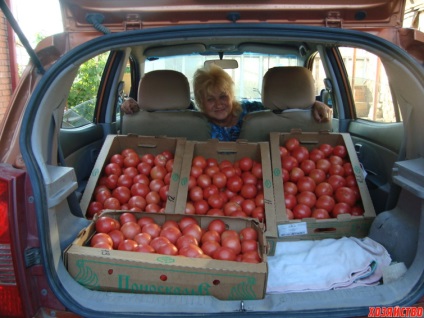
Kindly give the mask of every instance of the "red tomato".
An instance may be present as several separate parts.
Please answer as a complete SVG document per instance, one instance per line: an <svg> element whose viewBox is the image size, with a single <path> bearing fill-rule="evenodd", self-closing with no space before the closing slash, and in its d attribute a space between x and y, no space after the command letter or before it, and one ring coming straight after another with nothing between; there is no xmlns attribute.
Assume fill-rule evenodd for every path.
<svg viewBox="0 0 424 318"><path fill-rule="evenodd" d="M315 182L315 184L318 184L324 181L325 181L326 177L326 172L320 169L314 169L309 173L309 177L313 179Z"/></svg>
<svg viewBox="0 0 424 318"><path fill-rule="evenodd" d="M279 147L280 158L282 158L287 155L288 155L288 151L286 147L282 146Z"/></svg>
<svg viewBox="0 0 424 318"><path fill-rule="evenodd" d="M196 258L203 254L203 253L202 249L198 246L194 244L190 244L186 246L185 246L180 249L179 250L179 255L182 255L187 257Z"/></svg>
<svg viewBox="0 0 424 318"><path fill-rule="evenodd" d="M209 206L216 209L220 209L223 207L224 203L224 201L221 195L219 194L213 194L208 198L207 202Z"/></svg>
<svg viewBox="0 0 424 318"><path fill-rule="evenodd" d="M299 140L298 139L293 137L286 140L284 145L289 152L293 151L296 148L300 146Z"/></svg>
<svg viewBox="0 0 424 318"><path fill-rule="evenodd" d="M196 239L199 243L201 241L201 237L203 233L203 232L200 226L196 223L191 223L193 224L189 224L182 229L182 234L185 235L189 234L196 238Z"/></svg>
<svg viewBox="0 0 424 318"><path fill-rule="evenodd" d="M326 158L326 156L323 151L319 150L321 149L314 148L316 149L312 149L309 154L309 159L313 161L313 162L317 162L318 160Z"/></svg>
<svg viewBox="0 0 424 318"><path fill-rule="evenodd" d="M169 244L165 244L159 247L157 251L157 253L164 255L178 255L178 250L176 246L174 244L170 243Z"/></svg>
<svg viewBox="0 0 424 318"><path fill-rule="evenodd" d="M247 239L241 242L241 253L244 253L242 254L252 251L257 251L258 249L258 242L255 240Z"/></svg>
<svg viewBox="0 0 424 318"><path fill-rule="evenodd" d="M212 258L219 260L223 260L234 261L236 260L236 255L232 249L230 248L221 246L220 248L219 248L213 253Z"/></svg>
<svg viewBox="0 0 424 318"><path fill-rule="evenodd" d="M255 240L255 242L258 238L258 234L257 231L253 228L249 227L245 227L239 232L239 236L242 243L245 240Z"/></svg>
<svg viewBox="0 0 424 318"><path fill-rule="evenodd" d="M210 222L207 228L207 229L212 231L216 231L220 234L222 234L226 229L226 224L220 219L215 219Z"/></svg>
<svg viewBox="0 0 424 318"><path fill-rule="evenodd" d="M236 193L240 191L242 187L243 183L242 179L238 176L235 176L228 178L226 186L229 190Z"/></svg>
<svg viewBox="0 0 424 318"><path fill-rule="evenodd" d="M205 170L204 169L204 173L212 178L214 174L221 172L220 171L220 170L218 166L207 166Z"/></svg>
<svg viewBox="0 0 424 318"><path fill-rule="evenodd" d="M132 180L137 174L138 176L139 172L136 167L128 167L123 170L123 174L130 176Z"/></svg>
<svg viewBox="0 0 424 318"><path fill-rule="evenodd" d="M190 190L197 185L196 182L196 178L190 175L189 178L188 186L188 190Z"/></svg>
<svg viewBox="0 0 424 318"><path fill-rule="evenodd" d="M119 220L121 224L121 225L128 222L137 222L136 216L132 213L127 212L123 212L123 213L119 215Z"/></svg>
<svg viewBox="0 0 424 318"><path fill-rule="evenodd" d="M125 187L129 189L133 184L133 177L130 176L125 174L123 174L118 177L117 186L117 187L121 187L121 186Z"/></svg>
<svg viewBox="0 0 424 318"><path fill-rule="evenodd" d="M236 175L236 171L234 167L232 166L226 166L222 168L221 171L227 178L227 179Z"/></svg>
<svg viewBox="0 0 424 318"><path fill-rule="evenodd" d="M237 204L241 205L241 204L244 200L244 198L240 195L236 194L236 195L232 197L229 201L232 202L236 202Z"/></svg>
<svg viewBox="0 0 424 318"><path fill-rule="evenodd" d="M299 204L295 206L292 211L295 219L299 219L311 217L312 213L310 207L304 204Z"/></svg>
<svg viewBox="0 0 424 318"><path fill-rule="evenodd" d="M121 205L119 200L118 199L114 197L110 197L105 200L103 204L104 209L118 210L121 209Z"/></svg>
<svg viewBox="0 0 424 318"><path fill-rule="evenodd" d="M125 157L128 155L135 153L136 154L135 150L131 148L126 148L121 151L121 155Z"/></svg>
<svg viewBox="0 0 424 318"><path fill-rule="evenodd" d="M202 174L198 176L196 182L197 180L197 185L203 189L211 185L212 184L212 180L211 177L206 174Z"/></svg>
<svg viewBox="0 0 424 318"><path fill-rule="evenodd" d="M123 166L124 158L125 157L120 154L115 154L110 158L110 162L113 163L115 163L119 165L122 169Z"/></svg>
<svg viewBox="0 0 424 318"><path fill-rule="evenodd" d="M282 168L288 171L289 173L294 167L298 167L299 163L297 161L293 156L289 155L283 157L281 161Z"/></svg>
<svg viewBox="0 0 424 318"><path fill-rule="evenodd" d="M256 197L258 191L255 185L251 184L244 184L241 189L240 192L241 196L247 199L252 199Z"/></svg>
<svg viewBox="0 0 424 318"><path fill-rule="evenodd" d="M242 171L250 171L252 169L253 165L253 160L251 158L247 157L244 157L239 160L239 166Z"/></svg>
<svg viewBox="0 0 424 318"><path fill-rule="evenodd" d="M162 152L163 153L161 154L165 156L167 160L173 159L174 158L174 154L170 151L168 150L166 150Z"/></svg>
<svg viewBox="0 0 424 318"><path fill-rule="evenodd" d="M329 170L331 165L331 162L327 159L319 159L316 163L316 168L321 170L325 172L326 174Z"/></svg>
<svg viewBox="0 0 424 318"><path fill-rule="evenodd" d="M314 193L310 191L304 191L297 194L296 198L299 206L299 204L302 204L306 205L310 208L314 207L314 206L316 202L316 197ZM294 207L293 212L295 212L295 208Z"/></svg>
<svg viewBox="0 0 424 318"><path fill-rule="evenodd" d="M294 182L288 181L289 182L285 182L283 185L284 194L291 194L296 195L298 193L298 189L296 184Z"/></svg>
<svg viewBox="0 0 424 318"><path fill-rule="evenodd" d="M146 223L148 224L144 224L141 228L141 232L144 233L148 233L151 237L152 239L158 237L160 233L161 229L161 228L158 224L154 223Z"/></svg>
<svg viewBox="0 0 424 318"><path fill-rule="evenodd" d="M172 172L173 171L174 159L172 158L173 159L168 159L165 165L165 167L168 172Z"/></svg>
<svg viewBox="0 0 424 318"><path fill-rule="evenodd" d="M350 214L351 212L351 208L348 204L343 202L338 202L340 203L336 203L331 214L335 218L340 214Z"/></svg>
<svg viewBox="0 0 424 318"><path fill-rule="evenodd" d="M154 159L154 165L165 166L167 162L167 160L168 160L166 156L162 154L157 154Z"/></svg>
<svg viewBox="0 0 424 318"><path fill-rule="evenodd" d="M216 172L212 177L212 182L216 187L220 189L225 187L227 183L227 176L222 172Z"/></svg>
<svg viewBox="0 0 424 318"><path fill-rule="evenodd" d="M147 204L159 204L160 200L161 200L160 197L159 193L155 191L151 191L146 195L145 199Z"/></svg>
<svg viewBox="0 0 424 318"><path fill-rule="evenodd" d="M241 250L241 243L238 235L236 236L230 236L226 237L221 240L221 246L223 247L227 247L233 250L235 254L236 255L240 254Z"/></svg>
<svg viewBox="0 0 424 318"><path fill-rule="evenodd" d="M215 241L219 243L220 243L221 240L220 233L214 230L208 230L202 234L201 241L202 244L208 241Z"/></svg>
<svg viewBox="0 0 424 318"><path fill-rule="evenodd" d="M353 168L351 163L350 162L346 162L343 164L344 172L345 170L345 175L348 176L353 175Z"/></svg>
<svg viewBox="0 0 424 318"><path fill-rule="evenodd" d="M357 199L355 194L353 190L351 188L347 187L340 187L337 189L336 190L334 195L337 202L342 202L346 203L350 206L352 207L356 202Z"/></svg>
<svg viewBox="0 0 424 318"><path fill-rule="evenodd" d="M309 174L312 170L316 168L316 166L315 162L310 159L306 159L301 162L300 167L303 171L305 175L309 175Z"/></svg>
<svg viewBox="0 0 424 318"><path fill-rule="evenodd" d="M351 214L354 216L360 216L364 214L364 210L362 206L358 205L354 205L356 206L353 206L351 210Z"/></svg>
<svg viewBox="0 0 424 318"><path fill-rule="evenodd" d="M208 201L207 201L203 199L201 200L196 201L193 203L195 210L195 214L204 215L206 214L210 207L209 206Z"/></svg>
<svg viewBox="0 0 424 318"><path fill-rule="evenodd" d="M254 218L258 219L259 222L263 222L265 219L265 213L264 206L257 206L252 212L251 217Z"/></svg>
<svg viewBox="0 0 424 318"><path fill-rule="evenodd" d="M197 224L197 220L195 218L187 216L183 216L178 222L179 227L181 231L184 230L185 227L192 224Z"/></svg>
<svg viewBox="0 0 424 318"><path fill-rule="evenodd" d="M330 213L333 209L336 203L332 196L326 195L321 195L317 200L315 206L318 209L323 209Z"/></svg>
<svg viewBox="0 0 424 318"><path fill-rule="evenodd" d="M137 222L139 224L141 228L146 224L151 224L155 223L154 219L153 218L144 216L144 217L139 218Z"/></svg>
<svg viewBox="0 0 424 318"><path fill-rule="evenodd" d="M217 186L213 184L203 189L203 197L204 199L208 199L213 195L219 195L220 192Z"/></svg>
<svg viewBox="0 0 424 318"><path fill-rule="evenodd" d="M323 209L322 209L316 208L318 209L314 209L314 211L312 213L311 217L318 219L326 219L330 218L329 212L327 210Z"/></svg>
<svg viewBox="0 0 424 318"><path fill-rule="evenodd" d="M319 150L320 150L324 153L325 157L326 157L330 156L333 152L333 146L329 145L331 144L324 143L319 146Z"/></svg>
<svg viewBox="0 0 424 318"><path fill-rule="evenodd" d="M152 168L152 167L149 163L142 161L137 165L137 169L141 175L142 174L148 176L150 176L150 172Z"/></svg>
<svg viewBox="0 0 424 318"><path fill-rule="evenodd" d="M303 170L299 167L293 167L293 168L290 172L290 181L297 183L299 179L305 176L305 174Z"/></svg>
<svg viewBox="0 0 424 318"><path fill-rule="evenodd" d="M329 175L339 175L343 177L345 174L345 172L343 166L338 164L332 164L330 167L329 172L328 170Z"/></svg>
<svg viewBox="0 0 424 318"><path fill-rule="evenodd" d="M132 251L136 252L147 253L155 253L155 252L154 248L149 245L145 244L140 244Z"/></svg>
<svg viewBox="0 0 424 318"><path fill-rule="evenodd" d="M222 246L218 243L218 242L210 240L211 241L206 241L202 244L201 248L204 254L205 254L212 257L213 253L219 248Z"/></svg>
<svg viewBox="0 0 424 318"><path fill-rule="evenodd" d="M95 195L95 201L100 202L102 204L103 204L105 200L113 196L109 190L99 190Z"/></svg>
<svg viewBox="0 0 424 318"><path fill-rule="evenodd" d="M343 145L338 145L334 147L332 152L333 154L342 158L345 158L347 154L347 150L345 146Z"/></svg>
<svg viewBox="0 0 424 318"><path fill-rule="evenodd" d="M113 190L112 195L114 197L121 203L119 204L123 204L127 203L131 196L131 192L129 188L124 186L119 186Z"/></svg>
<svg viewBox="0 0 424 318"><path fill-rule="evenodd" d="M334 165L335 164L342 165L344 164L344 160L340 157L335 155L331 155L328 159L330 162L330 163Z"/></svg>
<svg viewBox="0 0 424 318"><path fill-rule="evenodd" d="M120 230L115 229L115 230L110 231L108 234L111 238L113 242L113 246L112 244L113 249L118 249L119 244L125 239L124 235L123 234Z"/></svg>
<svg viewBox="0 0 424 318"><path fill-rule="evenodd" d="M303 146L299 146L292 150L291 154L298 162L299 163L307 159L309 159L309 152L307 148Z"/></svg>
<svg viewBox="0 0 424 318"><path fill-rule="evenodd" d="M209 167L216 166L218 167L219 165L218 160L214 158L208 158L207 160L206 158L207 166Z"/></svg>
<svg viewBox="0 0 424 318"><path fill-rule="evenodd" d="M147 153L149 154L145 154L141 156L141 161L147 163L152 166L154 163L155 156L153 154Z"/></svg>
<svg viewBox="0 0 424 318"><path fill-rule="evenodd" d="M106 165L104 170L106 175L110 175L113 174L118 175L118 176L122 174L122 170L120 165L116 163L110 163Z"/></svg>
<svg viewBox="0 0 424 318"><path fill-rule="evenodd" d="M264 194L263 192L259 192L256 197L255 199L255 203L257 207L264 207Z"/></svg>
<svg viewBox="0 0 424 318"><path fill-rule="evenodd" d="M172 226L168 226L164 228L163 229L163 225L160 234L160 236L165 237L173 244L176 244L178 238L182 236L182 233L178 227Z"/></svg>
<svg viewBox="0 0 424 318"><path fill-rule="evenodd" d="M286 215L288 220L294 219L294 217L293 213L291 209L287 209L286 207Z"/></svg>
<svg viewBox="0 0 424 318"><path fill-rule="evenodd" d="M263 177L262 164L257 162L254 162L253 166L251 171L254 176L258 179L262 179Z"/></svg>
<svg viewBox="0 0 424 318"><path fill-rule="evenodd" d="M128 239L124 239L118 246L118 250L130 251L134 251L138 245L134 240Z"/></svg>
<svg viewBox="0 0 424 318"><path fill-rule="evenodd" d="M161 209L163 208L158 204L154 203L150 203L146 205L145 212L150 212L154 213L165 212Z"/></svg>
<svg viewBox="0 0 424 318"><path fill-rule="evenodd" d="M225 216L225 215L222 209L217 209L213 208L209 210L208 209L207 215L214 216Z"/></svg>
<svg viewBox="0 0 424 318"><path fill-rule="evenodd" d="M152 239L151 235L147 233L140 232L135 235L133 239L135 241L140 245L149 245Z"/></svg>
<svg viewBox="0 0 424 318"><path fill-rule="evenodd" d="M223 168L228 167L233 167L233 165L231 161L227 160L222 160L219 164L220 169L222 172Z"/></svg>
<svg viewBox="0 0 424 318"><path fill-rule="evenodd" d="M195 208L192 202L188 201L190 202L186 202L186 206L184 212L186 214L195 214Z"/></svg>
<svg viewBox="0 0 424 318"><path fill-rule="evenodd" d="M119 176L117 175L111 174L113 175L109 175L105 180L105 185L108 189L112 190L116 188Z"/></svg>
<svg viewBox="0 0 424 318"><path fill-rule="evenodd" d="M148 244L153 247L155 251L158 251L159 248L164 245L169 244L170 244L170 242L168 238L161 236L157 236L159 237L152 238L151 242Z"/></svg>
<svg viewBox="0 0 424 318"><path fill-rule="evenodd" d="M163 202L167 202L168 198L169 189L169 185L165 185L159 189L159 193L158 191L160 197Z"/></svg>
<svg viewBox="0 0 424 318"><path fill-rule="evenodd" d="M198 155L199 156L195 156L192 160L192 167L198 167L202 169L202 170L206 168L207 166L207 162L205 158L205 157Z"/></svg>
<svg viewBox="0 0 424 318"><path fill-rule="evenodd" d="M165 167L163 166L155 165L157 166L153 166L150 172L150 177L153 179L164 179L164 178L167 173L167 171Z"/></svg>
<svg viewBox="0 0 424 318"><path fill-rule="evenodd" d="M185 234L187 235L183 235L178 238L176 244L177 248L180 249L184 247L188 246L191 244L198 246L198 240L193 236L189 234Z"/></svg>
<svg viewBox="0 0 424 318"><path fill-rule="evenodd" d="M134 183L131 187L130 191L132 196L140 196L145 198L147 194L151 191L148 185L140 183Z"/></svg>
<svg viewBox="0 0 424 318"><path fill-rule="evenodd" d="M235 212L238 211L242 211L241 207L237 202L231 201L229 202L227 202L224 206L224 213L226 216L230 216L231 215Z"/></svg>
<svg viewBox="0 0 424 318"><path fill-rule="evenodd" d="M316 185L315 181L311 177L305 176L299 179L297 183L297 187L299 192L308 191L314 192L315 190Z"/></svg>
<svg viewBox="0 0 424 318"><path fill-rule="evenodd" d="M124 163L123 161L124 167L137 167L140 161L140 159L137 153L129 153L128 155L124 157Z"/></svg>
<svg viewBox="0 0 424 318"><path fill-rule="evenodd" d="M201 187L197 186L194 186L189 192L189 197L191 201L195 202L201 200L203 200L203 189Z"/></svg>
<svg viewBox="0 0 424 318"><path fill-rule="evenodd" d="M346 185L346 180L344 177L337 175L331 175L327 180L327 182L332 186L334 193L338 188L343 187Z"/></svg>
<svg viewBox="0 0 424 318"><path fill-rule="evenodd" d="M287 209L293 209L297 204L297 200L295 195L291 194L285 194L284 198L285 200L285 205Z"/></svg>
<svg viewBox="0 0 424 318"><path fill-rule="evenodd" d="M154 179L150 182L149 187L151 191L154 191L159 192L160 189L165 186L163 179Z"/></svg>
<svg viewBox="0 0 424 318"><path fill-rule="evenodd" d="M254 200L250 199L245 199L247 200L243 200L240 205L241 205L242 211L246 213L246 215L250 216L253 211L256 207L256 204Z"/></svg>
<svg viewBox="0 0 424 318"><path fill-rule="evenodd" d="M126 239L133 239L135 235L141 232L141 228L139 224L135 222L130 221L123 224L122 223L121 230L121 231Z"/></svg>
<svg viewBox="0 0 424 318"><path fill-rule="evenodd" d="M113 244L113 240L108 234L100 232L99 233L95 233L91 239L90 244L90 246L93 246L97 244L98 243L105 243L111 246L112 248Z"/></svg>
<svg viewBox="0 0 424 318"><path fill-rule="evenodd" d="M144 211L145 207L146 207L147 203L144 197L137 195L133 196L128 200L128 206L130 209L135 208L136 208L141 211Z"/></svg>
<svg viewBox="0 0 424 318"><path fill-rule="evenodd" d="M261 262L261 258L258 252L259 251L249 251L247 252L242 254L241 262L254 263L259 263Z"/></svg>
<svg viewBox="0 0 424 318"><path fill-rule="evenodd" d="M141 174L138 175L133 178L133 184L138 183L140 183L148 186L150 184L150 180L149 176Z"/></svg>
<svg viewBox="0 0 424 318"><path fill-rule="evenodd" d="M353 175L347 175L345 178L346 182L346 186L350 187L354 187L357 186L356 177Z"/></svg>
<svg viewBox="0 0 424 318"><path fill-rule="evenodd" d="M103 209L103 204L97 201L91 201L87 209L87 218L91 218L94 217L95 214L100 213Z"/></svg>
<svg viewBox="0 0 424 318"><path fill-rule="evenodd" d="M323 195L327 195L332 196L333 194L333 189L331 185L327 182L322 182L318 184L315 189L315 194L319 197Z"/></svg>

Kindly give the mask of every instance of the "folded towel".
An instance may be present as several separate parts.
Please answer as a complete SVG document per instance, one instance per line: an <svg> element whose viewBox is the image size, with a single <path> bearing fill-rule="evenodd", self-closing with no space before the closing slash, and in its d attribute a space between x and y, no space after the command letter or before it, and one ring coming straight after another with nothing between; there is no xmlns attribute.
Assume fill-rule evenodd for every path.
<svg viewBox="0 0 424 318"><path fill-rule="evenodd" d="M383 267L388 266L392 260L383 246L367 237L362 239L344 237L340 239L327 239L312 241L278 242L275 255L268 257L269 272L268 276L267 293L273 293L328 290L378 284L382 276Z"/></svg>

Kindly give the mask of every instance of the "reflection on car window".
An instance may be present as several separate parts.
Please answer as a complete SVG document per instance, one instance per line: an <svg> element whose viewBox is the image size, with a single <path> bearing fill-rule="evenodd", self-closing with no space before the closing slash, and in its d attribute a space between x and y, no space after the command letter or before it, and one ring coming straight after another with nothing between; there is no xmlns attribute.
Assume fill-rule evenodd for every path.
<svg viewBox="0 0 424 318"><path fill-rule="evenodd" d="M93 122L95 106L96 106L96 98L103 72L109 54L108 52L97 56L81 64L80 68L71 88L67 101L67 107L65 108L62 125L62 128L77 128L89 124Z"/></svg>
<svg viewBox="0 0 424 318"><path fill-rule="evenodd" d="M355 105L357 118L361 118L378 122L396 122L401 121L399 112L394 108L398 106L394 104L387 77L384 67L380 60L376 55L361 49L343 47L339 50L343 58L348 75L353 94Z"/></svg>

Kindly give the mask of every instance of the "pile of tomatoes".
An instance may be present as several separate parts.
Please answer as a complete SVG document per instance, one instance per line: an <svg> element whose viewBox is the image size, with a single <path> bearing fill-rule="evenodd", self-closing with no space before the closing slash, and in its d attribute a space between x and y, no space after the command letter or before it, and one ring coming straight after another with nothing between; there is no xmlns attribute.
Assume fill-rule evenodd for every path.
<svg viewBox="0 0 424 318"><path fill-rule="evenodd" d="M170 220L166 221L161 225L155 222L153 218L146 216L136 217L134 213L124 212L116 219L110 216L100 216L95 222L96 233L92 237L90 241L90 247L147 253L155 253L174 256L178 255L188 257L235 261L253 263L262 262L259 252L258 233L253 227L245 227L239 232L227 228L223 220L217 218L210 221L206 228L201 228L197 220L190 216L182 216L178 221Z"/></svg>
<svg viewBox="0 0 424 318"><path fill-rule="evenodd" d="M233 163L228 160L223 160L219 162L214 158L206 158L200 155L196 155L192 160L191 169L188 184L188 190L185 214L192 214L239 217L249 217L256 218L262 222L265 220L265 213L262 170L262 164L248 157L243 157Z"/></svg>
<svg viewBox="0 0 424 318"><path fill-rule="evenodd" d="M286 140L284 145L280 146L280 153L285 202L288 219L300 219L310 217L320 219L335 218L340 214L363 215L364 211L362 206L360 192L348 156L346 147L342 145L332 145L324 143L310 150L300 144L297 138L292 137Z"/></svg>
<svg viewBox="0 0 424 318"><path fill-rule="evenodd" d="M166 204L174 161L174 154L167 150L155 155L148 153L140 156L133 148L126 148L119 153L113 154L105 166L102 174L93 193L93 198L88 207L87 214L87 218L92 218L95 214L100 212L105 209L120 210L128 210L138 212L163 212Z"/></svg>

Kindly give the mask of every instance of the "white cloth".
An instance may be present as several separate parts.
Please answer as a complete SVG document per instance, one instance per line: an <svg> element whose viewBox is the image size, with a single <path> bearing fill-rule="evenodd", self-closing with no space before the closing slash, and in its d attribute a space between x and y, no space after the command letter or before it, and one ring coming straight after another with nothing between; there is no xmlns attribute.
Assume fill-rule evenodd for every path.
<svg viewBox="0 0 424 318"><path fill-rule="evenodd" d="M277 242L275 255L268 257L268 264L269 270L267 288L267 293L299 292L304 291L316 291L374 285L379 283L382 276L383 267L390 265L392 259L384 247L368 237L361 239L350 237L344 237L339 239L308 240L304 241L282 242Z"/></svg>

